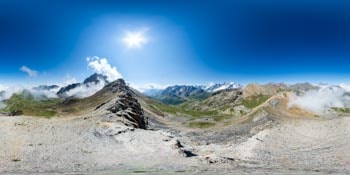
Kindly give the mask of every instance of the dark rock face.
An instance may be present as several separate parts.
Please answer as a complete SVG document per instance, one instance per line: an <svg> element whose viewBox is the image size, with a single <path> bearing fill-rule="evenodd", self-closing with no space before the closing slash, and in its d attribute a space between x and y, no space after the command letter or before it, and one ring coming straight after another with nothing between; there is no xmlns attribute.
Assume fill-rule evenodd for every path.
<svg viewBox="0 0 350 175"><path fill-rule="evenodd" d="M101 82L101 81L105 83L106 84L108 84L107 76L100 74L95 73L95 74L92 75L84 80L83 84L95 83L96 84Z"/></svg>
<svg viewBox="0 0 350 175"><path fill-rule="evenodd" d="M114 104L114 105L107 109L111 112L114 113L118 117L127 119L127 122L123 122L127 125L131 125L136 128L139 128L146 129L146 123L147 123L145 119L143 110L138 102L131 94L132 93L122 93L118 98Z"/></svg>
<svg viewBox="0 0 350 175"><path fill-rule="evenodd" d="M114 114L110 116L110 119L115 118L121 118L124 124L128 126L132 126L136 128L146 129L147 127L147 120L145 116L144 117L144 112L140 104L136 98L134 93L126 84L124 80L120 79L118 79L105 87L104 90L107 90L113 93L118 93L118 97L117 98L113 104L107 107L107 110Z"/></svg>
<svg viewBox="0 0 350 175"><path fill-rule="evenodd" d="M104 87L104 89L105 89L113 93L124 91L131 91L129 87L128 87L123 79L119 79L117 80L113 82L112 82Z"/></svg>

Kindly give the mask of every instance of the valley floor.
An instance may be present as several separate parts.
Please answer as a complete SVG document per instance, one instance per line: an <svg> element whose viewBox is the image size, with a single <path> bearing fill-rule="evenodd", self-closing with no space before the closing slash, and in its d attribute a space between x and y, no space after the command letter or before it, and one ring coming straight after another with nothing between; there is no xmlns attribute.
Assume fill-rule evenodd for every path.
<svg viewBox="0 0 350 175"><path fill-rule="evenodd" d="M350 173L350 118L345 117L330 119L284 119L277 122L273 122L257 129L253 132L238 133L233 126L214 131L198 129L179 129L171 126L156 130L150 130L132 129L116 123L105 122L98 117L89 116L44 119L24 116L10 117L0 116L0 174L45 174L49 173L56 174L63 173L76 174L214 174L230 174L234 173L243 174L343 174ZM224 135L223 139L216 140L220 135Z"/></svg>

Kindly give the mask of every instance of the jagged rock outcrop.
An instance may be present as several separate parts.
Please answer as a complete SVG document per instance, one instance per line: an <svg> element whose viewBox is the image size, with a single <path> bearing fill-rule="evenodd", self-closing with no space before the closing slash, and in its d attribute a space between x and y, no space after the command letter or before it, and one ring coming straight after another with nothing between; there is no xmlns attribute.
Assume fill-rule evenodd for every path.
<svg viewBox="0 0 350 175"><path fill-rule="evenodd" d="M146 129L147 127L147 120L145 116L144 117L144 112L133 91L128 87L123 79L119 79L109 84L98 93L108 93L117 94L116 99L113 99L109 102L105 104L100 104L103 106L97 106L96 110L101 108L109 112L108 117L108 121L122 121L125 125L130 126L137 128Z"/></svg>
<svg viewBox="0 0 350 175"><path fill-rule="evenodd" d="M138 102L136 98L133 97L131 93L127 92L123 92L117 99L114 103L115 104L107 109L118 117L126 119L126 122L124 119L124 124L128 125L132 125L134 127L139 128L146 129L146 123L143 110Z"/></svg>

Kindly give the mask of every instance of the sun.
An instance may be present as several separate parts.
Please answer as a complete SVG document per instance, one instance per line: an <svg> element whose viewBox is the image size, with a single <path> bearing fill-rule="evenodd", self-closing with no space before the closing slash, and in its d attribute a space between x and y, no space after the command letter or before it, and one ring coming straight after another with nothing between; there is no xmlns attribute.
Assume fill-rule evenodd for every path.
<svg viewBox="0 0 350 175"><path fill-rule="evenodd" d="M126 33L126 35L123 40L129 49L130 48L140 48L145 44L148 42L148 41L144 33L144 31L138 31L130 32L130 31Z"/></svg>

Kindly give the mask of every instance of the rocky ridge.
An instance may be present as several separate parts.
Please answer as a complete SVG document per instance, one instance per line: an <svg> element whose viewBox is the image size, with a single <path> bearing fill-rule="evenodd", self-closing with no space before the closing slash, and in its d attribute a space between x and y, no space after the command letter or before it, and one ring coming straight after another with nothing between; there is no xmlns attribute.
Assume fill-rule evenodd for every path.
<svg viewBox="0 0 350 175"><path fill-rule="evenodd" d="M135 94L126 84L124 80L120 79L107 85L101 92L106 91L106 90L117 94L117 97L106 104L102 104L96 107L96 110L101 109L109 111L108 117L107 121L122 121L125 125L137 128L147 129L147 120L144 115L144 112L140 104L135 96Z"/></svg>

